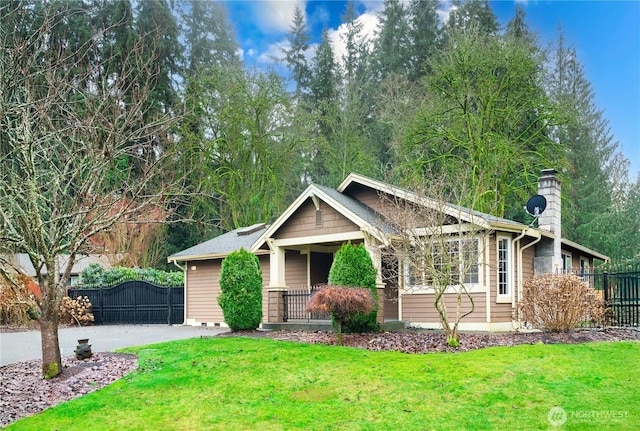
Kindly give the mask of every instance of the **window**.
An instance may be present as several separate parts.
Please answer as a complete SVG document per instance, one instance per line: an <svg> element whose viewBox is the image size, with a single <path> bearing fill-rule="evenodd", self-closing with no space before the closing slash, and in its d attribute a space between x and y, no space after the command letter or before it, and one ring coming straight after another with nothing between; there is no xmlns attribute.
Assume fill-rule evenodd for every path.
<svg viewBox="0 0 640 431"><path fill-rule="evenodd" d="M452 286L460 284L461 273L464 277L464 284L478 284L480 279L479 268L479 241L475 239L459 239L455 240L449 240L443 243L436 243L426 244L422 259L424 263L420 265L417 264L420 259L412 258L406 268L406 285L412 287L425 287L437 284L441 286L445 284ZM439 282L434 284L433 278L437 278ZM415 255L422 254L416 250Z"/></svg>
<svg viewBox="0 0 640 431"><path fill-rule="evenodd" d="M581 257L580 260L580 275L584 281L589 281L589 277L588 273L589 267L588 260L585 258Z"/></svg>
<svg viewBox="0 0 640 431"><path fill-rule="evenodd" d="M564 274L567 274L572 272L572 258L571 254L564 252L562 254L562 270Z"/></svg>
<svg viewBox="0 0 640 431"><path fill-rule="evenodd" d="M78 275L70 275L68 279L67 280L67 287L71 287L74 286L79 285L80 281L80 276Z"/></svg>
<svg viewBox="0 0 640 431"><path fill-rule="evenodd" d="M497 242L497 262L498 272L497 276L498 282L498 295L511 295L511 255L510 250L511 242L509 238L502 238L498 237Z"/></svg>

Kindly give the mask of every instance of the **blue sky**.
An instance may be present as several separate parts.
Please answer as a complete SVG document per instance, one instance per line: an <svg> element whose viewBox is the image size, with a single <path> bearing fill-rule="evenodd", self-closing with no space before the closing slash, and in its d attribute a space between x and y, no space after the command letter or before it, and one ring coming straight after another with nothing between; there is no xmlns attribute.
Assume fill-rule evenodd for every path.
<svg viewBox="0 0 640 431"><path fill-rule="evenodd" d="M579 61L583 64L587 78L592 84L597 104L609 121L613 137L620 145L621 151L630 162L629 172L632 180L640 173L640 0L612 1L529 1L518 1L526 9L528 26L536 32L543 45L557 39L558 25L562 25L565 39L577 49ZM291 25L295 3L300 4L304 8L307 24L313 37L312 44L319 42L319 36L324 26L328 29L336 51L340 51L341 16L345 11L346 1L331 1L256 0L252 1L225 1L229 14L229 18L235 28L245 62L249 66L278 68L276 59L282 57L281 48L286 46L286 35ZM355 1L356 9L367 34L372 34L376 26L376 13L383 8L382 1ZM512 18L516 2L504 0L505 1L489 1L500 23L504 25ZM440 11L441 19L445 19L451 7L451 0L441 0Z"/></svg>

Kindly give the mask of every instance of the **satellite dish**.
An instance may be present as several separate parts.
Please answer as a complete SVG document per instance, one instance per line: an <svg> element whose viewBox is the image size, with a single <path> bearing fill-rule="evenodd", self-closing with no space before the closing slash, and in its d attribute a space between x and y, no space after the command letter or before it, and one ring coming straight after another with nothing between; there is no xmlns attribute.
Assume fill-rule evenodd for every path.
<svg viewBox="0 0 640 431"><path fill-rule="evenodd" d="M526 204L525 209L531 216L538 217L543 213L547 205L547 201L545 197L541 195L535 195L530 197Z"/></svg>

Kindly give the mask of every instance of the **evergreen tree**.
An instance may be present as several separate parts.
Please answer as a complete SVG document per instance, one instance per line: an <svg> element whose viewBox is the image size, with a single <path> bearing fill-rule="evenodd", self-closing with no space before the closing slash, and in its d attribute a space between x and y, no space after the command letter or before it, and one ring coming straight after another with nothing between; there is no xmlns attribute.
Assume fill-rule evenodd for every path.
<svg viewBox="0 0 640 431"><path fill-rule="evenodd" d="M367 40L362 34L362 25L357 19L353 2L348 2L346 11L342 18L347 30L343 37L346 49L342 59L343 71L340 89L340 116L336 124L336 136L331 145L330 181L327 185L336 186L351 172L359 172L367 175L376 176L379 164L379 148L372 137L376 137L374 112L375 86L370 65L370 54Z"/></svg>
<svg viewBox="0 0 640 431"><path fill-rule="evenodd" d="M203 238L211 237L221 233L215 214L217 210L216 203L210 193L197 193L203 189L202 181L211 175L208 166L202 163L208 156L205 133L208 113L204 110L206 105L201 103L202 79L201 74L207 75L207 71L213 68L228 69L234 72L240 69L242 64L238 54L239 48L234 35L234 31L227 18L227 13L223 3L208 1L184 0L178 3L177 9L180 20L181 39L184 47L181 69L182 102L186 112L178 133L183 150L176 162L176 169L189 172L188 186L194 193L192 198L182 200L175 205L174 214L180 219L189 221L171 223L166 230L164 243L167 255L187 248L199 242Z"/></svg>
<svg viewBox="0 0 640 431"><path fill-rule="evenodd" d="M287 37L291 47L282 50L285 55L285 60L292 74L292 78L296 86L295 95L298 100L302 94L307 94L311 77L311 73L306 59L306 55L309 48L308 44L310 37L307 33L307 29L304 20L304 15L300 6L296 4L294 12L293 22Z"/></svg>
<svg viewBox="0 0 640 431"><path fill-rule="evenodd" d="M346 84L351 83L355 83L357 77L365 66L363 61L368 55L366 41L362 35L362 24L358 21L353 0L347 1L347 7L345 12L342 16L342 21L348 31L340 36L345 44L345 51L342 56L343 74L343 80Z"/></svg>
<svg viewBox="0 0 640 431"><path fill-rule="evenodd" d="M414 81L424 76L427 72L426 68L429 60L434 56L438 48L440 36L439 21L437 13L438 4L438 0L411 0L409 8L409 15L411 24L410 31L411 47L410 45L411 63L409 74L409 78Z"/></svg>
<svg viewBox="0 0 640 431"><path fill-rule="evenodd" d="M407 12L402 4L397 0L384 0L384 10L378 16L378 25L375 36L374 46L372 60L374 71L374 77L378 80L382 80L391 74L406 74L411 61L409 23Z"/></svg>
<svg viewBox="0 0 640 431"><path fill-rule="evenodd" d="M604 221L609 217L607 213L616 212L611 199L612 181L609 176L612 161L618 151L618 143L613 141L607 119L594 103L595 96L574 48L567 45L561 30L552 59L551 73L547 82L550 96L559 106L564 115L562 123L553 129L553 137L561 146L567 161L567 170L563 185L563 236L605 253L615 252L607 245L606 237L609 223Z"/></svg>
<svg viewBox="0 0 640 431"><path fill-rule="evenodd" d="M98 74L97 81L113 79L115 73L122 69L127 58L127 54L133 49L138 38L134 25L133 9L130 0L111 2L104 0L95 0L94 5L95 11L92 16L93 25L98 31L95 37L98 51L98 58L112 58L111 62L98 62L96 70ZM120 79L131 79L128 77L120 77ZM153 50L148 50L147 54ZM127 96L132 97L132 93Z"/></svg>
<svg viewBox="0 0 640 431"><path fill-rule="evenodd" d="M224 4L212 1L184 0L179 3L180 25L185 50L183 68L187 77L195 76L198 70L212 66L219 66L229 64L237 64L241 61L238 56L239 47L234 35L234 31L227 18L227 14Z"/></svg>
<svg viewBox="0 0 640 431"><path fill-rule="evenodd" d="M527 45L537 49L537 45L536 36L530 30L526 22L526 13L524 8L520 4L516 4L514 17L508 22L505 33L505 37L521 41Z"/></svg>
<svg viewBox="0 0 640 431"><path fill-rule="evenodd" d="M338 94L338 67L335 61L333 51L327 30L323 29L322 40L312 61L309 102L312 121L314 125L313 130L309 131L309 145L304 156L307 162L305 177L307 181L322 184L331 184L329 164L333 162L329 157L331 144L336 138L336 134L340 113Z"/></svg>
<svg viewBox="0 0 640 431"><path fill-rule="evenodd" d="M158 70L155 78L152 104L147 116L152 116L159 112L168 113L177 101L177 97L174 82L180 72L181 57L182 51L179 41L179 30L176 18L172 12L166 0L140 0L137 5L135 26L139 37L151 48L148 52L154 52L155 56L149 59Z"/></svg>
<svg viewBox="0 0 640 431"><path fill-rule="evenodd" d="M453 0L454 7L451 12L446 27L446 32L447 38L454 31L463 32L470 30L485 35L497 35L499 28L498 21L487 0Z"/></svg>

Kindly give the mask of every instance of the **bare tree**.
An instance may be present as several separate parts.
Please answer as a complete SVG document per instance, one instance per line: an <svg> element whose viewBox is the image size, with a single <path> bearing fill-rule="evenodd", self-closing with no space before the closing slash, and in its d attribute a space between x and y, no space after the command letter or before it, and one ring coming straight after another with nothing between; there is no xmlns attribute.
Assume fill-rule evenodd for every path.
<svg viewBox="0 0 640 431"><path fill-rule="evenodd" d="M464 177L449 179L427 175L424 180L414 181L410 192L406 189L392 188L389 193L381 193L382 209L386 222L394 227L395 234L386 251L387 255L398 260L398 273L390 276L400 278L402 288L407 292L425 291L433 293L433 303L450 346L459 345L459 327L461 320L475 311L474 297L470 289L472 285L480 283L483 249L490 233L483 215L458 205L461 196L469 196L468 190L460 191L467 183Z"/></svg>
<svg viewBox="0 0 640 431"><path fill-rule="evenodd" d="M123 220L145 222L146 208L166 205L169 200L181 194L181 173L172 172L171 166L177 146L159 146L159 136L170 136L169 130L177 119L176 113L161 113L143 122L152 92L158 68L154 61L154 46L134 45L130 51L117 53L100 49L100 35L115 28L94 28L95 34L86 40L85 45L69 50L51 37L66 16L54 9L55 2L42 4L38 7L12 2L0 6L0 197L0 273L7 281L11 281L11 253L26 253L33 264L42 295L39 299L43 374L47 379L56 376L62 370L58 334L58 311L69 275L78 256L91 251L91 238ZM29 28L28 32L14 30L18 28ZM34 9L40 15L34 20Z"/></svg>

